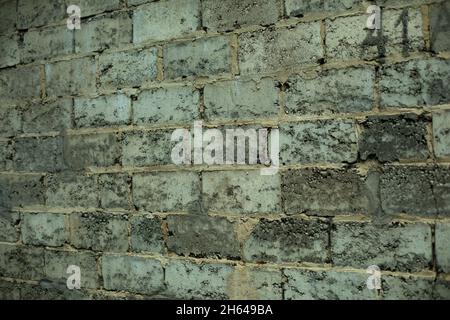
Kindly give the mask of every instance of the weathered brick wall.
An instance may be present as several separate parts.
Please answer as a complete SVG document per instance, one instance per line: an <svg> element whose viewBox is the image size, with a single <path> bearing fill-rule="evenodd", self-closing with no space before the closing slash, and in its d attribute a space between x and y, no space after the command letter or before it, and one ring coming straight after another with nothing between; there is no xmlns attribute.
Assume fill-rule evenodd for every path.
<svg viewBox="0 0 450 320"><path fill-rule="evenodd" d="M359 299L450 298L450 1L428 0L333 1L305 0L76 0L0 0L0 298L245 298L290 299L321 298ZM172 130L192 127L194 120L202 120L205 127L224 129L230 126L280 128L280 170L275 176L260 176L261 165L174 165L170 159ZM382 5L383 23L381 32L365 30L369 4ZM382 293L366 289L367 267L376 263L382 271ZM70 3L81 6L81 30L66 29L66 8ZM67 265L81 266L81 290L66 289Z"/></svg>

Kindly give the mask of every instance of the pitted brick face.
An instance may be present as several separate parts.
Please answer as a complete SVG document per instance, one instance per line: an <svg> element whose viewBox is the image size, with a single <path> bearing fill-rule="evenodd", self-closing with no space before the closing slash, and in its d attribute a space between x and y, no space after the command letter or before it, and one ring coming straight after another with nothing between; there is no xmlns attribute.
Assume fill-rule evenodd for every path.
<svg viewBox="0 0 450 320"><path fill-rule="evenodd" d="M67 14L68 0L0 0L0 299L450 299L450 0L80 0L74 3L79 9ZM81 268L80 290L70 290L67 285L69 265ZM381 269L381 289L373 290L367 287L368 267ZM379 6L379 12L367 13L370 5Z"/></svg>

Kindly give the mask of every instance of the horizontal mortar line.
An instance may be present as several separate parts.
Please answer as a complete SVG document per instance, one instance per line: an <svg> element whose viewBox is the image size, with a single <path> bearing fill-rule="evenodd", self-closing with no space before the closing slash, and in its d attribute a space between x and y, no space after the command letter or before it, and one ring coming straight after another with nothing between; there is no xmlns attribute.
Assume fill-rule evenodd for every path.
<svg viewBox="0 0 450 320"><path fill-rule="evenodd" d="M321 220L327 221L331 218L333 222L375 223L377 218L368 213L350 214L318 215L309 214L302 212L289 214L284 212L250 213L242 213L219 211L209 211L205 214L191 213L187 211L183 211L151 212L144 209L139 210L120 208L111 209L107 208L62 207L44 206L26 206L24 207L15 207L11 208L11 212L40 214L41 213L58 214L67 214L65 215L89 213L90 214L96 214L127 215L131 218L135 216L151 216L163 218L170 216L214 217L220 217L228 219L230 221L235 221L251 219L258 220L264 219L269 220L279 220L285 218L289 218L314 221ZM442 215L438 215L431 217L410 213L412 214L398 213L400 214L391 214L387 217L390 219L382 224L400 222L412 224L417 223L425 223L429 224L444 223L450 223L450 216Z"/></svg>
<svg viewBox="0 0 450 320"><path fill-rule="evenodd" d="M18 133L15 137L0 137L0 141L9 141L15 138L26 138L55 137L59 135L67 135L71 136L89 134L114 133L141 132L148 132L181 129L191 129L194 121L202 121L203 128L215 128L225 126L243 126L254 125L266 127L276 128L284 124L329 120L348 120L365 121L367 117L388 116L399 116L413 113L419 116L440 111L446 111L450 109L450 104L443 104L430 107L386 108L358 113L346 113L319 115L311 115L301 116L293 115L277 116L275 120L271 119L239 120L224 120L210 121L197 119L193 119L191 123L163 124L151 126L135 125L70 128L59 131L37 132Z"/></svg>
<svg viewBox="0 0 450 320"><path fill-rule="evenodd" d="M211 166L205 165L156 165L154 166L144 166L140 167L124 166L100 167L85 167L86 171L78 171L74 172L82 176L84 175L91 176L110 173L111 174L127 173L132 174L160 172L231 172L244 171L253 172L269 167L262 165L215 165ZM290 170L313 169L325 170L330 169L343 169L352 170L354 165L358 166L362 163L351 164L347 163L306 163L304 164L282 165L276 169L281 172ZM435 167L446 168L450 166L450 162L442 160L438 162L431 159L427 161L419 160L416 162L406 161L402 162L374 163L372 168L385 167L416 167L433 168ZM48 172L10 171L0 171L0 175L11 176L24 176L28 175L37 176L57 175L63 173L63 171ZM353 169L359 169L357 167Z"/></svg>

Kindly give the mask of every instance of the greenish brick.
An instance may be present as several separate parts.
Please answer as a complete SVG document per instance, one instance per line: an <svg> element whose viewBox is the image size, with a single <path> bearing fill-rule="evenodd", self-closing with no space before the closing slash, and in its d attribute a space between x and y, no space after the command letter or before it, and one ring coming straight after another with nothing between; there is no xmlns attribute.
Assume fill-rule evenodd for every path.
<svg viewBox="0 0 450 320"><path fill-rule="evenodd" d="M73 41L74 33L68 29L66 25L62 26L53 27L29 31L24 34L23 41L23 48L21 52L21 62L31 62L37 60L49 59L54 57L67 55L74 52L74 48Z"/></svg>
<svg viewBox="0 0 450 320"><path fill-rule="evenodd" d="M326 0L328 1L314 0L307 1L301 0L285 0L286 10L287 15L293 17L307 17L314 14L335 14L344 12L352 10L352 11L364 9L362 0Z"/></svg>
<svg viewBox="0 0 450 320"><path fill-rule="evenodd" d="M2 10L0 10L0 35L5 34L9 34L15 31L16 30L17 12L17 4L16 0L6 0L2 2Z"/></svg>
<svg viewBox="0 0 450 320"><path fill-rule="evenodd" d="M199 264L185 260L170 260L165 269L165 276L168 296L177 299L219 299L221 300L230 298L227 292L228 283L229 279L233 272L234 267L232 265L216 263L205 263Z"/></svg>
<svg viewBox="0 0 450 320"><path fill-rule="evenodd" d="M325 220L317 219L311 220L307 219L289 218L284 218L277 220L261 219L255 226L246 240L243 247L244 260L258 263L267 262L300 262L324 263L329 260L328 253L328 235L329 225Z"/></svg>
<svg viewBox="0 0 450 320"><path fill-rule="evenodd" d="M230 74L231 70L231 46L229 38L222 36L199 39L187 42L175 43L165 46L164 51L164 77L169 79L216 76Z"/></svg>
<svg viewBox="0 0 450 320"><path fill-rule="evenodd" d="M342 272L329 270L325 270L289 269L284 269L283 272L287 280L284 298L287 300L373 300L377 299L377 293L366 288L366 282L369 275L365 273L349 272Z"/></svg>
<svg viewBox="0 0 450 320"><path fill-rule="evenodd" d="M3 105L9 102L15 101L28 100L40 97L40 66L24 66L26 67L11 68L3 70L0 70L0 97Z"/></svg>
<svg viewBox="0 0 450 320"><path fill-rule="evenodd" d="M74 4L69 0L42 0L38 1L30 0L18 0L18 18L17 23L19 29L26 29L30 27L37 27L49 24L60 23L64 23L68 17L66 11L69 5ZM81 16L84 17L93 15L107 11L118 9L121 7L121 0L98 0L94 1L90 0L80 0L75 3L81 8ZM83 20L82 23L82 29L83 27Z"/></svg>
<svg viewBox="0 0 450 320"><path fill-rule="evenodd" d="M81 289L92 288L99 288L99 279L97 261L97 257L93 252L67 251L45 250L45 266L44 271L46 279L59 284L66 285L68 277L71 275L67 273L67 269L71 264L80 267L81 275Z"/></svg>
<svg viewBox="0 0 450 320"><path fill-rule="evenodd" d="M383 211L388 214L395 214L402 213L429 216L442 215L446 215L450 214L450 192L449 188L450 178L450 171L448 167L437 168L422 166L389 166L383 169L380 180L380 194Z"/></svg>
<svg viewBox="0 0 450 320"><path fill-rule="evenodd" d="M18 242L20 235L19 230L20 214L16 212L13 212L5 208L0 208L0 242Z"/></svg>
<svg viewBox="0 0 450 320"><path fill-rule="evenodd" d="M211 212L222 212L247 214L256 213L275 213L280 211L280 191L281 180L279 175L269 176L261 175L257 169L253 171L232 171L210 172L204 172L202 181L203 185L202 189L203 195L204 207Z"/></svg>
<svg viewBox="0 0 450 320"><path fill-rule="evenodd" d="M0 106L0 135L3 136L10 137L14 136L22 131L22 111L20 107L14 106Z"/></svg>
<svg viewBox="0 0 450 320"><path fill-rule="evenodd" d="M25 244L48 246L55 246L53 247L61 246L67 242L69 234L67 217L63 214L51 213L23 213L21 227L22 235L22 239Z"/></svg>
<svg viewBox="0 0 450 320"><path fill-rule="evenodd" d="M194 32L200 27L200 0L173 0L171 1L164 1L151 3L145 6L141 6L134 10L133 17L133 43L142 43L148 41L157 41L170 39L184 36Z"/></svg>
<svg viewBox="0 0 450 320"><path fill-rule="evenodd" d="M3 280L0 280L0 299L3 300L20 300L20 288L18 284L17 283Z"/></svg>
<svg viewBox="0 0 450 320"><path fill-rule="evenodd" d="M12 141L0 141L0 171L7 171L12 169L13 159L13 148Z"/></svg>
<svg viewBox="0 0 450 320"><path fill-rule="evenodd" d="M424 118L419 117L415 114L405 114L398 116L370 116L362 125L363 129L359 136L359 154L362 160L366 160L370 158L375 158L382 162L405 160L426 160L429 155L427 143L427 122Z"/></svg>
<svg viewBox="0 0 450 320"><path fill-rule="evenodd" d="M243 80L218 82L205 85L204 92L205 115L208 120L233 120L237 119L248 120L252 120L256 118L270 118L277 117L279 109L278 89L276 87L276 82L268 78L257 80Z"/></svg>
<svg viewBox="0 0 450 320"><path fill-rule="evenodd" d="M433 113L433 127L434 149L435 155L439 158L450 157L450 110L442 111Z"/></svg>
<svg viewBox="0 0 450 320"><path fill-rule="evenodd" d="M0 42L2 45L0 48L0 68L6 67L13 66L19 63L20 59L19 58L19 37L15 34L11 34L13 35L0 36Z"/></svg>
<svg viewBox="0 0 450 320"><path fill-rule="evenodd" d="M356 126L354 120L322 120L311 122L309 121L297 123L288 123L280 125L280 161L284 164L309 163L335 163L344 162L351 163L357 160L358 149L356 131Z"/></svg>
<svg viewBox="0 0 450 320"><path fill-rule="evenodd" d="M53 172L61 170L65 168L63 157L63 146L61 137L57 136L58 137L45 137L39 138L35 137L31 138L21 138L15 140L15 146L14 167L16 171L40 171Z"/></svg>
<svg viewBox="0 0 450 320"><path fill-rule="evenodd" d="M0 275L3 277L14 278L28 280L38 280L43 278L44 258L44 252L42 248L34 247L28 247L20 245L0 244Z"/></svg>
<svg viewBox="0 0 450 320"><path fill-rule="evenodd" d="M135 215L130 218L131 228L131 246L133 251L139 252L162 253L166 253L164 236L162 230L162 222L160 218L156 216L150 215Z"/></svg>
<svg viewBox="0 0 450 320"><path fill-rule="evenodd" d="M72 118L72 99L59 99L46 102L37 102L28 104L24 109L23 114L23 131L26 133L45 133L55 131L63 131L71 128Z"/></svg>
<svg viewBox="0 0 450 320"><path fill-rule="evenodd" d="M52 96L81 95L95 93L96 87L96 66L94 58L90 57L86 57L73 60L56 62L52 64L48 64L45 66L46 86L46 91L47 95Z"/></svg>
<svg viewBox="0 0 450 320"><path fill-rule="evenodd" d="M199 100L200 95L198 91L191 87L185 86L177 86L175 87L157 88L141 92L136 101L133 101L133 123L138 125L169 124L189 124L199 118Z"/></svg>
<svg viewBox="0 0 450 320"><path fill-rule="evenodd" d="M377 184L373 185L374 182L370 178L366 179L353 170L349 170L329 169L325 170L315 169L304 169L300 170L292 170L284 171L282 175L282 198L284 209L287 214L292 214L305 213L309 215L323 215L327 216L339 214L351 214L374 213L380 203L376 196L378 192Z"/></svg>
<svg viewBox="0 0 450 320"><path fill-rule="evenodd" d="M385 275L381 274L382 278L382 298L386 300L432 300L434 280L433 278L423 278L413 275L403 276Z"/></svg>
<svg viewBox="0 0 450 320"><path fill-rule="evenodd" d="M432 4L430 11L430 21L431 43L431 47L434 52L450 51L450 2L442 2L442 3Z"/></svg>
<svg viewBox="0 0 450 320"><path fill-rule="evenodd" d="M380 103L382 107L413 107L430 106L442 104L446 104L450 102L450 60L430 59L428 60L412 60L391 65L381 68L380 91L381 101Z"/></svg>
<svg viewBox="0 0 450 320"><path fill-rule="evenodd" d="M326 27L327 35L326 39L327 53L331 59L370 59L381 58L387 55L398 54L407 54L413 51L421 51L424 47L424 39L422 31L422 17L420 9L407 8L398 10L387 10L383 11L383 27L382 31L378 31L370 30L366 27L368 15L351 16L338 18L326 21Z"/></svg>
<svg viewBox="0 0 450 320"><path fill-rule="evenodd" d="M135 132L126 134L122 142L123 145L122 150L122 164L125 166L144 166L157 165L172 164L171 155L173 142L172 144L171 139L172 131L151 131L147 132Z"/></svg>
<svg viewBox="0 0 450 320"><path fill-rule="evenodd" d="M229 294L232 300L238 299L249 300L282 300L283 296L283 278L280 270L275 270L265 269L258 267L243 267L237 266L229 281L230 283L229 288Z"/></svg>
<svg viewBox="0 0 450 320"><path fill-rule="evenodd" d="M71 232L70 237L70 243L77 248L90 249L96 251L101 251L124 252L128 250L128 217L124 214L112 214L96 212L92 213L70 214L70 228Z"/></svg>
<svg viewBox="0 0 450 320"><path fill-rule="evenodd" d="M202 1L203 22L203 26L212 31L229 31L238 28L253 25L268 25L276 23L278 19L278 1L276 0L257 1L251 0L226 0L222 1L210 0Z"/></svg>
<svg viewBox="0 0 450 320"><path fill-rule="evenodd" d="M99 86L101 90L106 91L124 87L139 87L156 79L157 71L156 65L157 57L157 49L154 48L131 51L126 51L103 54L99 56Z"/></svg>
<svg viewBox="0 0 450 320"><path fill-rule="evenodd" d="M240 246L234 223L222 217L218 217L182 215L172 215L167 217L167 227L169 234L167 241L167 245L169 250L179 255L198 257L206 257L227 259L236 259L241 257Z"/></svg>
<svg viewBox="0 0 450 320"><path fill-rule="evenodd" d="M151 2L155 2L159 0L128 0L127 3L129 5L133 5L133 6L137 5Z"/></svg>
<svg viewBox="0 0 450 320"><path fill-rule="evenodd" d="M60 174L48 176L46 181L47 187L46 197L47 201L46 204L50 207L90 207L97 208L99 205L99 189L97 179L95 176L79 175L72 173L62 173Z"/></svg>
<svg viewBox="0 0 450 320"><path fill-rule="evenodd" d="M369 275L364 272L343 272L328 270L284 269L283 273L287 279L284 296L285 300L371 300L377 298L376 292L369 290L366 286L366 282Z"/></svg>
<svg viewBox="0 0 450 320"><path fill-rule="evenodd" d="M450 298L450 281L440 278L439 277L435 283L433 290L433 299L442 300L449 300Z"/></svg>
<svg viewBox="0 0 450 320"><path fill-rule="evenodd" d="M327 70L318 72L311 75L297 75L291 76L288 80L288 86L286 90L286 105L285 109L288 114L303 116L308 114L317 115L343 113L356 113L367 112L373 109L375 99L374 94L375 76L375 72L373 68L365 68L353 68L334 70Z"/></svg>
<svg viewBox="0 0 450 320"><path fill-rule="evenodd" d="M0 174L0 202L2 207L18 207L38 205L43 205L45 201L44 195L45 191L43 183L43 176L40 174L28 174L24 175L10 174Z"/></svg>
<svg viewBox="0 0 450 320"><path fill-rule="evenodd" d="M159 260L133 256L104 255L102 258L102 271L104 282L104 287L108 290L115 290L126 291L134 293L151 294L157 293L163 290L164 286L164 270Z"/></svg>
<svg viewBox="0 0 450 320"><path fill-rule="evenodd" d="M450 223L441 222L436 224L435 237L436 255L437 265L439 270L446 273L450 273Z"/></svg>
<svg viewBox="0 0 450 320"><path fill-rule="evenodd" d="M101 207L104 208L114 208L131 209L131 177L126 174L103 174L99 176L99 184Z"/></svg>
<svg viewBox="0 0 450 320"><path fill-rule="evenodd" d="M37 27L53 23L59 22L63 22L68 16L66 12L67 7L64 3L64 0L43 0L39 1L27 0L18 0L17 3L18 14L17 19L17 29L27 29L31 27Z"/></svg>
<svg viewBox="0 0 450 320"><path fill-rule="evenodd" d="M132 20L130 17L128 12L121 12L117 13L110 13L81 21L81 30L75 30L75 52L80 53L86 53L96 51L102 51L106 49L116 48L127 45L132 42Z"/></svg>
<svg viewBox="0 0 450 320"><path fill-rule="evenodd" d="M21 300L87 300L92 300L91 295L88 291L82 290L72 290L68 289L66 284L51 282L46 280L42 280L37 284L28 284L30 283L21 284L20 288L20 292Z"/></svg>
<svg viewBox="0 0 450 320"><path fill-rule="evenodd" d="M282 70L289 70L302 64L313 64L323 57L324 54L321 42L320 29L320 22L313 22L311 23L302 23L291 29L268 29L260 31L242 33L239 37L239 41L240 45L238 57L239 61L239 66L241 74L256 74L264 72L272 72Z"/></svg>
<svg viewBox="0 0 450 320"><path fill-rule="evenodd" d="M331 236L331 248L333 264L339 266L362 268L366 268L371 265L378 265L381 270L400 271L420 271L428 269L432 266L432 247L431 230L430 226L424 223L397 223L395 222L383 225L375 225L368 222L335 222L332 227Z"/></svg>
<svg viewBox="0 0 450 320"><path fill-rule="evenodd" d="M124 125L129 124L131 115L131 102L130 98L123 94L113 94L115 95L110 95L93 98L74 98L74 119L76 127L80 128L89 127L98 127L105 126Z"/></svg>
<svg viewBox="0 0 450 320"><path fill-rule="evenodd" d="M79 170L88 167L102 167L111 166L120 163L121 152L121 146L117 134L113 133L104 133L100 134L96 134L66 135L64 140L64 159L69 167L75 170Z"/></svg>
<svg viewBox="0 0 450 320"><path fill-rule="evenodd" d="M133 176L133 195L134 203L137 209L153 212L186 212L197 213L201 210L200 201L200 178L197 172L160 172L148 174L137 174Z"/></svg>
<svg viewBox="0 0 450 320"><path fill-rule="evenodd" d="M104 12L116 10L121 8L123 4L121 0L98 0L94 1L90 0L77 0L78 4L81 9L81 16L84 17L90 16ZM71 0L66 0L67 7L69 3L72 3Z"/></svg>

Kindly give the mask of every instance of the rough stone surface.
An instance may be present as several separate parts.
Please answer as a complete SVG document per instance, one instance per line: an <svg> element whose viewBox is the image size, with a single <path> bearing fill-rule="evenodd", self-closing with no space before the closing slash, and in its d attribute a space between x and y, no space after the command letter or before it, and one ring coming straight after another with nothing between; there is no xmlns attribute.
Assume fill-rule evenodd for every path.
<svg viewBox="0 0 450 320"><path fill-rule="evenodd" d="M152 212L187 212L198 213L200 209L200 179L198 173L194 172L160 172L149 174L138 174L133 176L133 195L134 203L137 208Z"/></svg>
<svg viewBox="0 0 450 320"><path fill-rule="evenodd" d="M73 53L74 49L73 43L74 35L66 26L59 26L55 27L30 31L24 34L24 47L21 52L21 58L22 62L31 62L37 60L42 60L54 57L67 55Z"/></svg>
<svg viewBox="0 0 450 320"><path fill-rule="evenodd" d="M77 248L90 249L97 251L104 251L123 252L128 250L128 219L126 215L118 214L87 213L85 214L72 214L69 216L70 222L70 243Z"/></svg>
<svg viewBox="0 0 450 320"><path fill-rule="evenodd" d="M61 170L65 167L63 159L62 137L46 137L44 138L27 138L17 139L15 142L15 147L14 168L18 171L31 171L44 172L42 171L52 172Z"/></svg>
<svg viewBox="0 0 450 320"><path fill-rule="evenodd" d="M431 43L432 50L436 52L446 51L450 50L450 2L441 2L443 3L438 3L431 6L430 15L430 21Z"/></svg>
<svg viewBox="0 0 450 320"><path fill-rule="evenodd" d="M45 133L55 131L63 131L71 128L72 124L71 116L72 112L72 99L57 99L59 100L49 101L44 103L40 102L30 103L23 111L23 131L26 133Z"/></svg>
<svg viewBox="0 0 450 320"><path fill-rule="evenodd" d="M323 50L321 45L320 30L320 23L316 22L305 24L300 24L296 27L291 29L268 29L263 31L242 33L239 37L240 48L239 53L239 63L241 74L253 74L271 72L282 70L288 70L302 63L316 63L319 59L323 58Z"/></svg>
<svg viewBox="0 0 450 320"><path fill-rule="evenodd" d="M375 73L372 68L351 68L345 69L323 71L309 75L297 75L293 76L288 79L288 87L286 91L286 107L285 109L288 114L301 115L311 114L316 115L342 113L357 113L366 112L372 110L374 103L374 93Z"/></svg>
<svg viewBox="0 0 450 320"><path fill-rule="evenodd" d="M400 9L383 11L383 29L374 33L373 30L366 29L368 15L344 17L326 21L327 38L326 42L327 48L327 52L332 59L370 59L381 58L387 55L398 54L402 54L407 55L409 52L421 50L424 46L424 40L422 32L422 16L419 9Z"/></svg>
<svg viewBox="0 0 450 320"><path fill-rule="evenodd" d="M450 157L450 111L442 111L440 112L433 113L433 127L434 149L435 155L439 158L443 158Z"/></svg>
<svg viewBox="0 0 450 320"><path fill-rule="evenodd" d="M223 1L207 0L202 2L203 24L208 30L215 31L227 31L250 25L267 25L274 24L278 19L278 12L279 12L277 0L256 1L252 0L227 0Z"/></svg>
<svg viewBox="0 0 450 320"><path fill-rule="evenodd" d="M96 70L96 65L94 59L89 57L66 61L62 61L51 64L47 64L45 67L45 74L47 82L46 91L48 96L65 96L72 95L91 94L95 92Z"/></svg>
<svg viewBox="0 0 450 320"><path fill-rule="evenodd" d="M4 141L0 142L0 171L7 171L11 169L13 164L13 146L11 141Z"/></svg>
<svg viewBox="0 0 450 320"><path fill-rule="evenodd" d="M382 162L405 160L425 160L428 158L427 133L427 123L424 118L420 118L414 114L406 114L401 116L391 116L369 117L367 121L363 123L363 129L359 141L359 154L362 160L366 160L370 158L375 158Z"/></svg>
<svg viewBox="0 0 450 320"><path fill-rule="evenodd" d="M280 192L280 175L268 176L262 176L259 171L237 171L231 172L223 171L219 173L215 172L204 172L202 181L203 185L202 190L205 210L212 212L249 214L257 212L264 213L272 213L280 211L280 202L279 198Z"/></svg>
<svg viewBox="0 0 450 320"><path fill-rule="evenodd" d="M34 245L57 246L55 247L62 246L68 239L68 222L66 217L64 214L46 213L23 213L21 228L22 232L22 239L24 243Z"/></svg>
<svg viewBox="0 0 450 320"><path fill-rule="evenodd" d="M164 271L161 265L160 261L141 257L131 256L109 255L104 255L102 258L102 272L104 279L104 285L107 290L125 290L136 293L150 294L154 294L162 290L164 286Z"/></svg>
<svg viewBox="0 0 450 320"><path fill-rule="evenodd" d="M74 119L76 127L82 128L87 127L95 127L121 125L125 125L130 122L131 112L131 102L130 98L123 94L117 94L113 95L110 95L93 98L74 98Z"/></svg>
<svg viewBox="0 0 450 320"><path fill-rule="evenodd" d="M85 53L95 51L102 51L102 50L124 46L132 42L132 20L128 12L121 12L116 14L108 14L92 18L82 22L82 28L75 31L75 52Z"/></svg>
<svg viewBox="0 0 450 320"><path fill-rule="evenodd" d="M431 249L432 243L430 226L423 223L406 224L400 223L392 223L388 225L376 226L362 222L337 222L332 225L331 240L331 250L333 263L338 266L353 267L364 269L371 265L377 265L382 270L417 271L428 269L432 266L432 253Z"/></svg>
<svg viewBox="0 0 450 320"><path fill-rule="evenodd" d="M133 251L140 252L161 253L165 253L165 244L164 237L162 229L162 223L161 219L155 216L149 215L139 215L131 217L130 221L131 227L131 247Z"/></svg>
<svg viewBox="0 0 450 320"><path fill-rule="evenodd" d="M225 264L213 263L209 263L197 264L193 262L178 260L171 260L166 267L165 272L166 279L167 293L171 296L178 299L228 299L227 288L229 278L233 271L233 266Z"/></svg>
<svg viewBox="0 0 450 320"><path fill-rule="evenodd" d="M440 271L448 273L450 272L450 250L449 252L450 244L450 224L444 222L436 224L435 236L436 238L435 242L436 248L436 253L437 265Z"/></svg>
<svg viewBox="0 0 450 320"><path fill-rule="evenodd" d="M46 205L52 207L98 207L99 203L99 196L98 185L96 177L79 174L80 175L69 173L60 173L62 174L53 175L48 177L46 182L48 187L46 194Z"/></svg>
<svg viewBox="0 0 450 320"><path fill-rule="evenodd" d="M285 212L289 214L305 213L309 215L324 215L347 214L370 213L374 212L378 206L378 202L375 195L377 191L377 185L372 182L372 179L365 179L353 171L345 170L333 170L306 169L302 170L291 170L283 172L282 179L282 197Z"/></svg>
<svg viewBox="0 0 450 320"><path fill-rule="evenodd" d="M243 247L244 258L246 261L259 262L271 262L275 263L280 262L306 262L323 263L328 261L328 223L324 220L309 220L294 218L283 218L279 220L261 219L251 232Z"/></svg>
<svg viewBox="0 0 450 320"><path fill-rule="evenodd" d="M35 247L27 247L20 245L4 244L0 244L0 274L3 277L8 277L29 280L38 280L43 278L44 272L44 253L43 248Z"/></svg>
<svg viewBox="0 0 450 320"><path fill-rule="evenodd" d="M450 176L448 168L438 168L415 166L389 166L384 169L381 175L380 182L380 195L383 211L388 214L404 213L428 216L438 215L448 215L450 212L450 207L449 186Z"/></svg>
<svg viewBox="0 0 450 320"><path fill-rule="evenodd" d="M83 135L66 135L64 141L64 158L68 166L73 169L77 170L92 166L97 167L107 167L119 163L121 155L121 145L116 134L112 133L106 133L104 134L97 134L93 135L89 134Z"/></svg>
<svg viewBox="0 0 450 320"><path fill-rule="evenodd" d="M0 70L0 98L5 105L8 102L13 102L22 100L39 98L40 94L40 71L38 66L26 66L10 69Z"/></svg>
<svg viewBox="0 0 450 320"><path fill-rule="evenodd" d="M173 87L159 88L141 92L136 101L133 101L133 123L137 125L172 124L190 124L199 118L199 102L200 96L199 92L188 86L179 86Z"/></svg>
<svg viewBox="0 0 450 320"><path fill-rule="evenodd" d="M172 131L152 131L148 132L139 132L127 133L124 138L122 144L122 164L125 166L145 166L169 164L172 164L171 155L172 146L171 139Z"/></svg>
<svg viewBox="0 0 450 320"><path fill-rule="evenodd" d="M208 120L224 121L229 120L252 120L256 118L269 118L277 116L279 103L277 86L273 80L266 78L258 80L249 80L227 81L216 83L206 85L204 91L205 115Z"/></svg>
<svg viewBox="0 0 450 320"><path fill-rule="evenodd" d="M140 43L150 41L158 41L185 36L196 31L200 25L200 0L173 0L171 1L164 1L152 3L140 7L134 11L133 18L133 24L134 28L133 39L133 43ZM175 6L178 10L173 10Z"/></svg>
<svg viewBox="0 0 450 320"><path fill-rule="evenodd" d="M295 124L282 124L280 128L280 162L283 164L308 163L323 163L328 162L333 163L344 162L351 163L356 161L357 155L357 145L356 128L355 123L351 120L324 120L313 122L303 122Z"/></svg>
<svg viewBox="0 0 450 320"><path fill-rule="evenodd" d="M131 200L131 177L126 174L103 174L99 176L99 190L100 204L102 208L113 209L128 209L132 207Z"/></svg>
<svg viewBox="0 0 450 320"><path fill-rule="evenodd" d="M381 95L381 106L386 107L415 107L445 104L450 102L450 89L449 84L450 78L450 62L445 60L433 59L429 60L415 60L394 64L381 69L380 91Z"/></svg>
<svg viewBox="0 0 450 320"><path fill-rule="evenodd" d="M19 226L20 218L20 214L16 212L12 212L4 208L0 208L0 242L15 242L19 240L20 234Z"/></svg>
<svg viewBox="0 0 450 320"><path fill-rule="evenodd" d="M157 51L154 47L149 49L145 49L130 51L126 51L110 53L106 53L99 56L99 61L98 65L99 73L99 83L100 89L106 91L124 87L137 87L153 80L156 78L156 69Z"/></svg>
<svg viewBox="0 0 450 320"><path fill-rule="evenodd" d="M230 222L225 218L219 217L215 218L203 216L177 215L167 216L167 226L169 234L167 241L167 245L169 250L181 255L197 257L204 257L227 258L233 259L240 257L240 248L235 227L235 223Z"/></svg>
<svg viewBox="0 0 450 320"><path fill-rule="evenodd" d="M14 35L10 35L0 36L0 42L2 45L0 48L0 68L11 66L18 64L20 60L19 49L19 39L17 35L13 34Z"/></svg>
<svg viewBox="0 0 450 320"><path fill-rule="evenodd" d="M206 76L229 74L231 71L231 64L230 39L226 37L221 36L219 37L207 38L188 42L184 42L167 45L164 49L164 69L165 77L171 79Z"/></svg>

